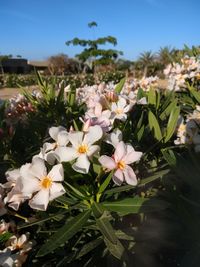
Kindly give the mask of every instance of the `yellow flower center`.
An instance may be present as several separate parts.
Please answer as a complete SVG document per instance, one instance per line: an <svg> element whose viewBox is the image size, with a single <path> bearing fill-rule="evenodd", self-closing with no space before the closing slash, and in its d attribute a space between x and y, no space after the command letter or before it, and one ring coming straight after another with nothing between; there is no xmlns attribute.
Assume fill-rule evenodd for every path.
<svg viewBox="0 0 200 267"><path fill-rule="evenodd" d="M88 146L84 144L80 145L78 148L78 152L82 154L87 152L88 150Z"/></svg>
<svg viewBox="0 0 200 267"><path fill-rule="evenodd" d="M50 188L52 184L52 179L47 176L45 176L41 181L41 186L46 189Z"/></svg>
<svg viewBox="0 0 200 267"><path fill-rule="evenodd" d="M123 110L121 109L116 109L116 114L122 114L123 112Z"/></svg>
<svg viewBox="0 0 200 267"><path fill-rule="evenodd" d="M126 164L125 163L124 161L119 161L117 164L117 168L121 169L122 171L124 169Z"/></svg>

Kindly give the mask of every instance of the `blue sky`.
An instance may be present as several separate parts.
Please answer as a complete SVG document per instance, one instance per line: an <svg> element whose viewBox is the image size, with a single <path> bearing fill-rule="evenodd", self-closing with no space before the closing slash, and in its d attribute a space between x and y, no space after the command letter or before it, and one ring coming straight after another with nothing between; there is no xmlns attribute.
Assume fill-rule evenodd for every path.
<svg viewBox="0 0 200 267"><path fill-rule="evenodd" d="M120 50L124 52L123 58L133 60L137 58L141 52L149 50L154 52L167 45L173 47L182 48L184 44L190 45L200 45L200 21L199 16L200 4L200 0L0 0L0 54L7 54L20 55L26 58L40 60L45 59L52 55L60 53L64 53L72 57L81 51L81 47L66 46L65 42L76 37L87 39L91 39L111 35L117 38L118 42L116 49ZM88 28L87 23L95 20L99 26L95 30Z"/></svg>

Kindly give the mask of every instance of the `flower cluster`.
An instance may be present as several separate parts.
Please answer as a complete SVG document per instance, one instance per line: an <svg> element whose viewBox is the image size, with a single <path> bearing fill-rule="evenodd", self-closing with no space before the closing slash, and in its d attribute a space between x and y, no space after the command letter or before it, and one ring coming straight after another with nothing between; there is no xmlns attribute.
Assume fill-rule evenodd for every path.
<svg viewBox="0 0 200 267"><path fill-rule="evenodd" d="M179 91L184 90L187 86L187 81L191 81L194 82L195 80L199 80L200 76L200 61L198 60L194 57L186 57L181 60L181 64L177 63L173 63L168 65L164 71L164 75L165 73L167 80L168 78L168 89L171 90Z"/></svg>
<svg viewBox="0 0 200 267"><path fill-rule="evenodd" d="M185 120L182 116L180 119L179 119L177 127L177 139L175 140L175 144L177 145L184 144L189 145L193 145L196 152L200 152L200 106L197 106L196 108L190 116L189 114Z"/></svg>
<svg viewBox="0 0 200 267"><path fill-rule="evenodd" d="M21 94L19 94L14 97L10 99L9 98L9 103L6 109L6 116L8 124L15 124L19 121L25 122L27 119L27 114L31 112L34 112L34 108L31 103L32 102L29 102L25 96Z"/></svg>

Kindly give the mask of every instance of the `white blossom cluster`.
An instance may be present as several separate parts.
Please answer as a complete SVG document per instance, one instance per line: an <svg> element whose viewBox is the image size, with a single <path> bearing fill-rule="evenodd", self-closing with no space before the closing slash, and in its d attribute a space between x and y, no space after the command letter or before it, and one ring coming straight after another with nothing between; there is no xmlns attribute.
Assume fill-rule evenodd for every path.
<svg viewBox="0 0 200 267"><path fill-rule="evenodd" d="M185 90L186 87L187 89L187 81L191 81L193 82L200 79L200 60L199 60L194 57L186 57L181 60L181 64L177 63L173 63L168 65L164 71L164 73L168 81L168 87L167 89L171 90L180 91Z"/></svg>

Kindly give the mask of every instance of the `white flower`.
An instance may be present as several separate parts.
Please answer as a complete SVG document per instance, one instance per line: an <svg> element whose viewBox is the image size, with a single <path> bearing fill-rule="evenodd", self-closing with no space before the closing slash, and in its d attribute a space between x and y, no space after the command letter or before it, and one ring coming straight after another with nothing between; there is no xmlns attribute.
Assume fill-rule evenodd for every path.
<svg viewBox="0 0 200 267"><path fill-rule="evenodd" d="M111 118L114 122L115 119L120 119L118 120L125 121L127 118L127 114L130 109L130 105L128 105L125 99L121 97L120 97L118 101L119 102L113 103L111 105Z"/></svg>
<svg viewBox="0 0 200 267"><path fill-rule="evenodd" d="M28 241L29 237L29 233L25 234L23 234L19 237L18 237L14 235L8 240L6 244L9 249L13 251L14 250L19 250L21 255L22 252L23 253L27 253L30 249L31 251L33 243L30 241Z"/></svg>
<svg viewBox="0 0 200 267"><path fill-rule="evenodd" d="M18 210L20 204L31 197L31 195L23 195L21 191L21 171L22 173L25 169L29 168L30 164L24 164L26 165L22 165L20 169L17 169L9 171L6 172L6 177L8 181L8 182L3 185L6 188L12 188L11 190L4 199L4 202L7 203L9 204L7 205L15 210Z"/></svg>
<svg viewBox="0 0 200 267"><path fill-rule="evenodd" d="M66 146L67 145L69 141L68 137L68 133L64 127L60 126L58 127L51 127L49 130L49 134L54 141L53 143L47 142L44 143L39 154L34 156L34 158L37 157L41 158L45 160L50 164L52 165L55 164L56 159L54 151L57 147L64 146Z"/></svg>
<svg viewBox="0 0 200 267"><path fill-rule="evenodd" d="M77 159L75 163L72 166L75 171L82 173L88 173L90 165L90 162L88 158L92 157L93 154L97 152L100 148L98 145L92 145L96 142L101 138L103 134L102 130L100 126L96 125L97 126L91 126L86 134L82 132L73 132L69 134L69 140L72 145L71 147L61 147L57 148L55 152L56 152L60 161L63 162L71 161Z"/></svg>
<svg viewBox="0 0 200 267"><path fill-rule="evenodd" d="M30 195L34 194L33 198L29 202L30 207L34 209L42 210L46 210L49 202L50 201L64 194L65 190L63 186L59 182L64 181L64 176L62 164L57 164L51 169L48 174L47 171L44 160L38 158L34 158L29 168L24 170L24 171L21 175L21 180L22 188L21 190L24 195Z"/></svg>

